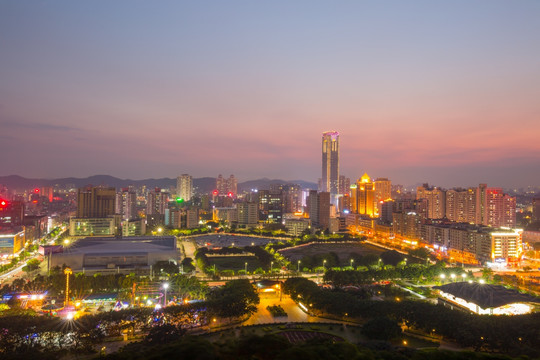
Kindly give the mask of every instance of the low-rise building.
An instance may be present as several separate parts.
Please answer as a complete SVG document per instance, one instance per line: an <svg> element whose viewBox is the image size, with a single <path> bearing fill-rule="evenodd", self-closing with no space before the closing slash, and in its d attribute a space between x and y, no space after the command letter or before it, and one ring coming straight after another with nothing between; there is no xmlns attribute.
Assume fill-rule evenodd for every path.
<svg viewBox="0 0 540 360"><path fill-rule="evenodd" d="M74 273L83 273L88 276L97 273L118 273L127 274L131 273L150 274L155 263L159 261L172 261L177 262L179 258L175 236L167 236L159 237L145 236L147 237L103 238L86 238L77 240L73 245L64 247L63 253L51 253L51 267L66 265L72 269Z"/></svg>

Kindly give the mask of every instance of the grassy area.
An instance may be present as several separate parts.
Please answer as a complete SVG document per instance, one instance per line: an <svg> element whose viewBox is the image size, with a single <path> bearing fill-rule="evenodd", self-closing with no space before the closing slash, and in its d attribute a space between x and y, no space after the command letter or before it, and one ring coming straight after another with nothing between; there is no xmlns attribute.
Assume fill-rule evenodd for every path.
<svg viewBox="0 0 540 360"><path fill-rule="evenodd" d="M435 341L432 341L425 339L413 336L406 334L402 334L400 340L392 341L392 344L399 346L405 346L413 348L439 348L439 343Z"/></svg>
<svg viewBox="0 0 540 360"><path fill-rule="evenodd" d="M215 265L218 270L233 270L236 272L239 270L245 270L245 263L248 262L247 268L249 273L260 267L263 268L262 264L257 257L253 256L213 256L208 258L211 267Z"/></svg>
<svg viewBox="0 0 540 360"><path fill-rule="evenodd" d="M233 330L229 329L212 333L201 335L211 341L225 340L241 336L255 335L262 336L266 334L278 334L285 331L295 331L320 332L342 338L350 342L355 343L366 340L361 334L360 327L348 325L325 323L295 323L291 324L279 323L266 324L245 326L240 326Z"/></svg>
<svg viewBox="0 0 540 360"><path fill-rule="evenodd" d="M350 254L354 253L362 255L373 254L381 254L384 250L368 244L350 243L327 244L323 243L313 243L308 245L295 248L290 248L279 251L284 257L293 262L300 260L305 256L312 256L320 254L326 254L332 252L336 253L343 266L349 265L348 261L350 260Z"/></svg>

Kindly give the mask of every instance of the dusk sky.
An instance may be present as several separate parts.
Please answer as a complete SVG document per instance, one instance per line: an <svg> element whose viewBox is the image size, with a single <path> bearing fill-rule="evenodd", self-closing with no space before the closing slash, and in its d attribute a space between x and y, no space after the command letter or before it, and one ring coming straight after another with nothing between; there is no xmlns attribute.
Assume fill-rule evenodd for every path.
<svg viewBox="0 0 540 360"><path fill-rule="evenodd" d="M405 185L426 182L445 187L472 186L485 181L491 186L540 186L540 1L469 1L251 1L0 1L0 174L50 178L104 174L133 179L175 177L185 172L197 177L235 174L242 181L263 177L315 181L321 176L321 133L330 130L340 131L340 173L355 180L365 172L374 177L384 177Z"/></svg>

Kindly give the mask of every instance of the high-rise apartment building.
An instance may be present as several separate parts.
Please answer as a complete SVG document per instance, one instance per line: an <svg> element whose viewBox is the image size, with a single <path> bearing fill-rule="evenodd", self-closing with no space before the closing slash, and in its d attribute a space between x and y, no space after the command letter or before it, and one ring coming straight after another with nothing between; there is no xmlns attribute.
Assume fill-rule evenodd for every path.
<svg viewBox="0 0 540 360"><path fill-rule="evenodd" d="M234 175L230 175L230 177L226 179L222 175L220 173L216 179L216 188L218 192L218 195L223 196L231 195L232 196L236 196L238 192L237 191L237 180Z"/></svg>
<svg viewBox="0 0 540 360"><path fill-rule="evenodd" d="M103 218L115 214L115 207L116 189L113 187L87 187L85 188L79 188L77 192L77 207L76 218Z"/></svg>
<svg viewBox="0 0 540 360"><path fill-rule="evenodd" d="M350 195L350 178L340 175L339 177L339 181L338 194L343 196L346 195Z"/></svg>
<svg viewBox="0 0 540 360"><path fill-rule="evenodd" d="M329 131L322 134L322 184L321 191L330 193L331 203L337 206L337 196L339 192L339 133L335 131Z"/></svg>
<svg viewBox="0 0 540 360"><path fill-rule="evenodd" d="M159 188L155 188L155 189L148 191L147 200L146 212L147 216L150 215L154 215L158 214L163 215L165 214L165 210L168 206L169 193L166 191Z"/></svg>
<svg viewBox="0 0 540 360"><path fill-rule="evenodd" d="M116 194L116 213L122 216L122 220L129 220L137 218L136 203L136 193L134 189L130 187L126 188L122 188L121 191Z"/></svg>
<svg viewBox="0 0 540 360"><path fill-rule="evenodd" d="M515 228L516 222L516 198L504 193L501 188L486 188L487 209L486 220L488 226L497 227L502 227Z"/></svg>
<svg viewBox="0 0 540 360"><path fill-rule="evenodd" d="M193 189L193 181L191 176L187 174L183 174L177 177L177 184L176 191L177 197L184 200L185 201L190 201L192 197Z"/></svg>
<svg viewBox="0 0 540 360"><path fill-rule="evenodd" d="M375 199L377 203L388 200L392 198L391 191L392 187L391 182L389 179L385 178L378 178L374 180Z"/></svg>
<svg viewBox="0 0 540 360"><path fill-rule="evenodd" d="M417 188L416 199L427 199L427 217L431 219L443 219L446 215L446 196L445 191L439 188L435 187L429 187L428 184L424 184L424 185Z"/></svg>

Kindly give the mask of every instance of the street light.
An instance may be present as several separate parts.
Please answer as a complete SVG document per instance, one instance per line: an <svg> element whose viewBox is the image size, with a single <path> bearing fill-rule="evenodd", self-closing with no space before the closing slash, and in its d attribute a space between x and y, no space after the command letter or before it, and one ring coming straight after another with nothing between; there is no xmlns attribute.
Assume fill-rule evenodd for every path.
<svg viewBox="0 0 540 360"><path fill-rule="evenodd" d="M353 267L354 259L351 259L350 262L350 266Z"/></svg>
<svg viewBox="0 0 540 360"><path fill-rule="evenodd" d="M464 273L461 275L463 279L464 281L467 276L465 273Z"/></svg>
<svg viewBox="0 0 540 360"><path fill-rule="evenodd" d="M445 274L441 274L440 277L442 282L444 282L445 276L446 278Z"/></svg>
<svg viewBox="0 0 540 360"><path fill-rule="evenodd" d="M300 272L299 269L301 261L299 260L298 259L297 268L297 272Z"/></svg>
<svg viewBox="0 0 540 360"><path fill-rule="evenodd" d="M273 271L273 261L271 261L271 269L270 273L274 272Z"/></svg>
<svg viewBox="0 0 540 360"><path fill-rule="evenodd" d="M247 276L247 267L248 263L246 261L245 263L245 273Z"/></svg>
<svg viewBox="0 0 540 360"><path fill-rule="evenodd" d="M323 261L323 268L325 271L325 264L327 261L325 258Z"/></svg>
<svg viewBox="0 0 540 360"><path fill-rule="evenodd" d="M453 273L450 275L452 279L452 281L456 282L455 281L456 275Z"/></svg>
<svg viewBox="0 0 540 360"><path fill-rule="evenodd" d="M169 284L164 282L163 287L165 291L164 298L164 307L166 306L167 302L167 290L169 286Z"/></svg>

